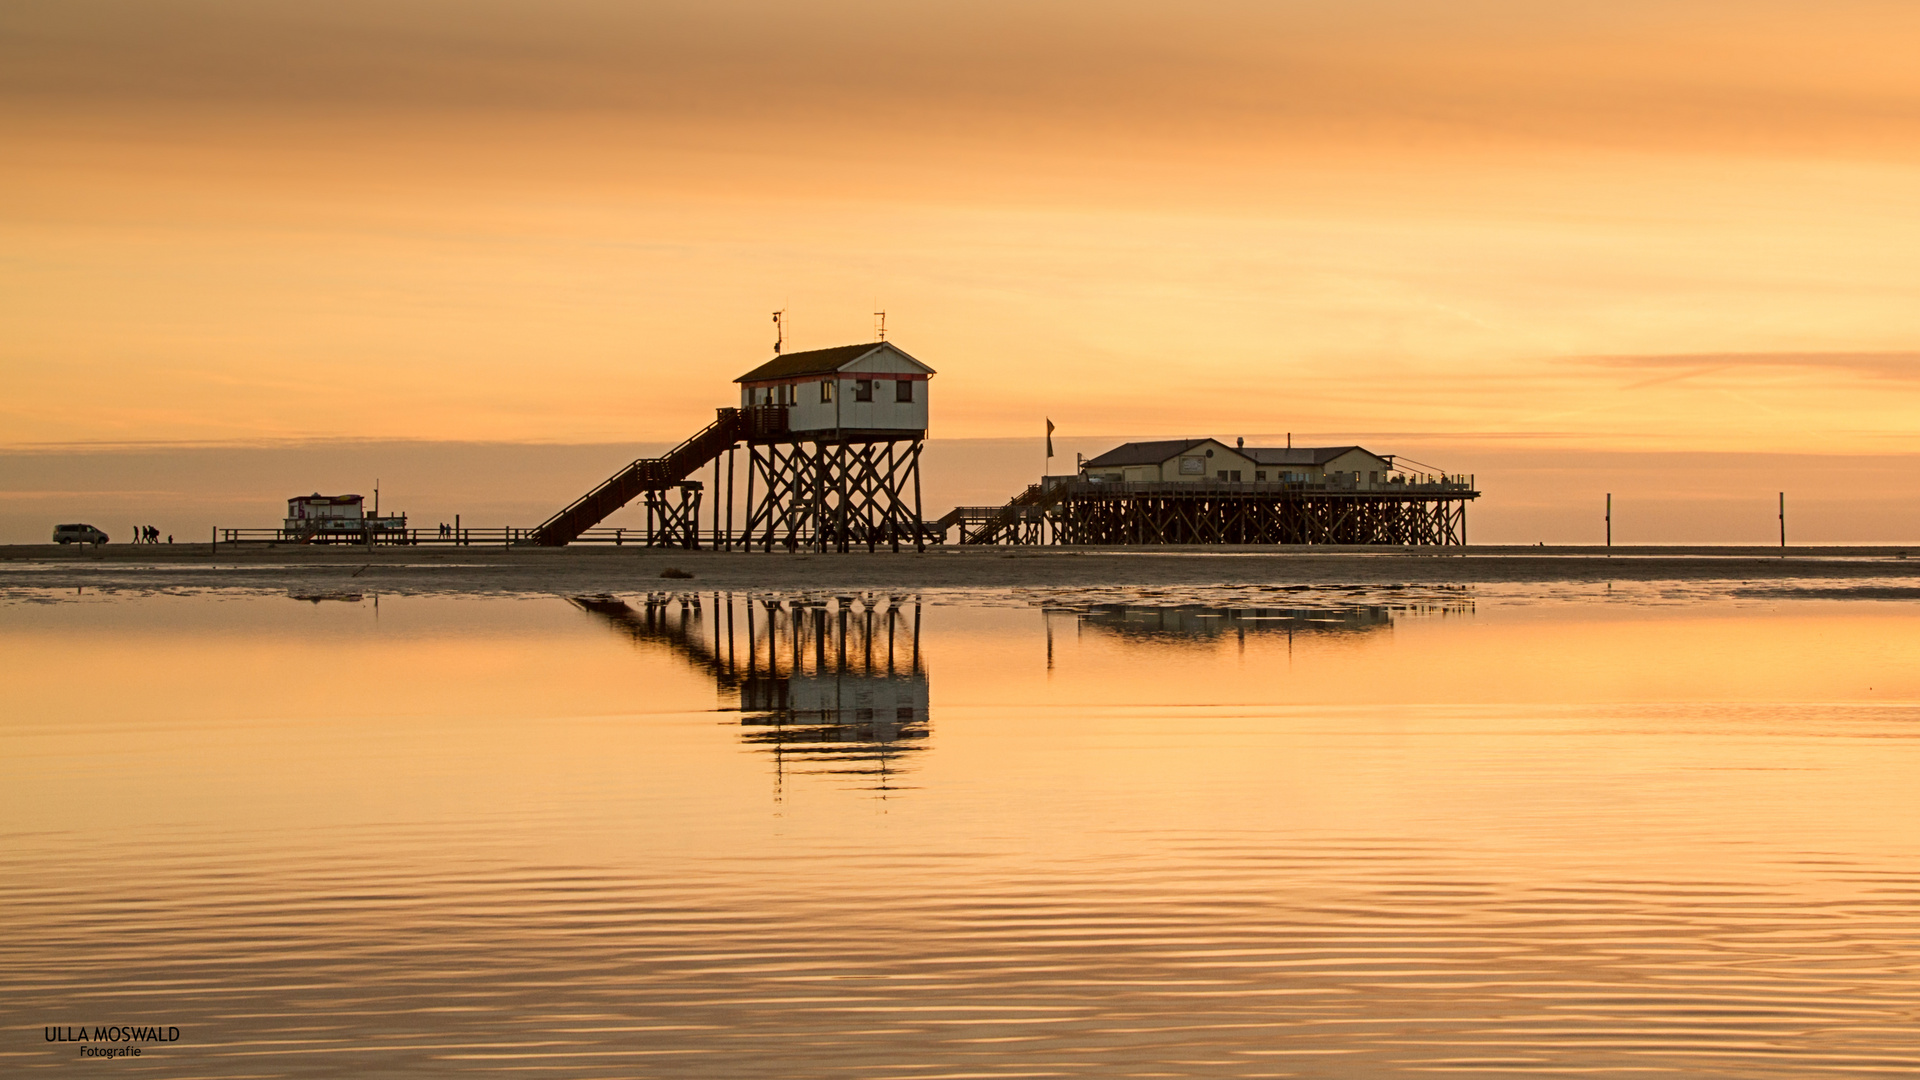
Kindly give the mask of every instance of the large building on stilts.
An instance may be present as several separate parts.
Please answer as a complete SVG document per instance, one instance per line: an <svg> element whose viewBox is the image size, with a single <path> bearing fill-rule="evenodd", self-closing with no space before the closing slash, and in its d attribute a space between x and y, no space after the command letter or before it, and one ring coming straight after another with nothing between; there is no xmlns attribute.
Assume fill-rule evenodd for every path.
<svg viewBox="0 0 1920 1080"><path fill-rule="evenodd" d="M1411 468L1360 446L1306 447L1250 447L1238 438L1232 446L1210 437L1167 441L1128 443L1082 463L1078 474L1050 492L1049 539L1072 544L1230 544L1463 545L1466 537L1466 505L1478 495L1472 477Z"/></svg>
<svg viewBox="0 0 1920 1080"><path fill-rule="evenodd" d="M961 544L1186 545L1373 545L1458 546L1466 541L1466 505L1478 495L1472 476L1425 470L1358 446L1310 447L1255 447L1208 438L1129 442L1083 462L1075 475L1047 477L1003 506L958 507L942 520L957 525Z"/></svg>

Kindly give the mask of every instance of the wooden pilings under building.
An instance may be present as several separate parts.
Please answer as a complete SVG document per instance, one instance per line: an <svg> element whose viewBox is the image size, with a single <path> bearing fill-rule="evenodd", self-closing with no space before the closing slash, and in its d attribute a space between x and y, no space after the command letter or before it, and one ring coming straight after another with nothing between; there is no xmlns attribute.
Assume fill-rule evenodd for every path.
<svg viewBox="0 0 1920 1080"><path fill-rule="evenodd" d="M1061 484L1057 500L1045 513L1046 532L1051 543L1085 545L1194 544L1274 544L1458 546L1466 543L1466 504L1479 494L1466 482L1397 485L1398 491L1346 491L1302 484L1067 483ZM1011 543L1036 533L1035 525L1009 530Z"/></svg>
<svg viewBox="0 0 1920 1080"><path fill-rule="evenodd" d="M895 432L831 432L807 441L796 437L750 442L745 525L741 538L745 547L847 551L862 544L870 550L883 545L897 552L905 543L923 551L928 538L921 510L919 463L923 444L917 431L904 438ZM732 547L733 537L729 534L724 545Z"/></svg>
<svg viewBox="0 0 1920 1080"><path fill-rule="evenodd" d="M999 507L958 507L935 525L943 531L956 526L961 545L1357 545L1462 546L1467 540L1466 505L1480 494L1468 475L1397 475L1377 483L1334 477L1315 480L1261 481L1115 482L1072 476L1050 476Z"/></svg>

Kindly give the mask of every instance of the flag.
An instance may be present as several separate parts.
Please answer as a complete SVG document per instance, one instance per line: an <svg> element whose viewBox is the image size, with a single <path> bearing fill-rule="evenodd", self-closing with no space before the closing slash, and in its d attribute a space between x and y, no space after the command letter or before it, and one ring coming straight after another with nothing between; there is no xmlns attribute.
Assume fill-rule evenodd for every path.
<svg viewBox="0 0 1920 1080"><path fill-rule="evenodd" d="M1046 421L1046 455L1049 460L1054 455L1054 450L1051 436L1056 427L1049 417Z"/></svg>

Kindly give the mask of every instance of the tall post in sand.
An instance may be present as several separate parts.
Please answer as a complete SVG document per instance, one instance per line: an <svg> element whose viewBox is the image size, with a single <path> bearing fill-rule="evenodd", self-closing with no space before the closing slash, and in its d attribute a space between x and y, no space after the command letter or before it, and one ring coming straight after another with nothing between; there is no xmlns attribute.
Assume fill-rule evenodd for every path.
<svg viewBox="0 0 1920 1080"><path fill-rule="evenodd" d="M730 445L727 451L726 482L725 500L726 504L725 519L726 550L731 551L733 547L734 534L733 517L733 509L735 494L735 449Z"/></svg>
<svg viewBox="0 0 1920 1080"><path fill-rule="evenodd" d="M1786 545L1786 534L1784 510L1784 492L1779 492L1779 504L1778 515L1779 525L1780 545L1783 555Z"/></svg>
<svg viewBox="0 0 1920 1080"><path fill-rule="evenodd" d="M1606 537L1606 546L1610 548L1611 544L1611 494L1609 491L1606 495L1605 521Z"/></svg>

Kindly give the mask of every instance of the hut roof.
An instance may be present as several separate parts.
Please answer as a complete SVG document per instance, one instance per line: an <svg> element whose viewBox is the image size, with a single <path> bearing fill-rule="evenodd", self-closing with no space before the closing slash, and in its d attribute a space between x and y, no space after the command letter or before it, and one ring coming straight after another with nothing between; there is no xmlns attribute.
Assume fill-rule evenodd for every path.
<svg viewBox="0 0 1920 1080"><path fill-rule="evenodd" d="M926 374L932 374L934 370L888 342L873 342L783 354L736 378L737 384L784 380L829 374L843 370L877 351L885 350L907 361Z"/></svg>
<svg viewBox="0 0 1920 1080"><path fill-rule="evenodd" d="M1085 461L1082 466L1094 468L1135 465L1160 464L1203 444L1216 441L1206 438L1126 443L1094 458Z"/></svg>

